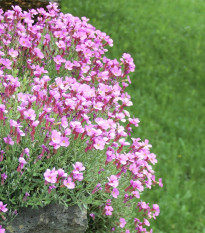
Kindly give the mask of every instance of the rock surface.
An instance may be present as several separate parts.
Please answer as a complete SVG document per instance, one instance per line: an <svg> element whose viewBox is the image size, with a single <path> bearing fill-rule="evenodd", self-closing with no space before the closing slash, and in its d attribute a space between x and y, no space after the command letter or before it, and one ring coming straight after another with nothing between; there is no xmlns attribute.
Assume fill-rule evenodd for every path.
<svg viewBox="0 0 205 233"><path fill-rule="evenodd" d="M84 233L87 228L88 223L87 218L87 210L84 208L81 209L77 206L71 206L67 208L58 204L50 204L50 205L36 209L26 208L22 208L18 211L18 215L6 229L6 232L11 233Z"/></svg>

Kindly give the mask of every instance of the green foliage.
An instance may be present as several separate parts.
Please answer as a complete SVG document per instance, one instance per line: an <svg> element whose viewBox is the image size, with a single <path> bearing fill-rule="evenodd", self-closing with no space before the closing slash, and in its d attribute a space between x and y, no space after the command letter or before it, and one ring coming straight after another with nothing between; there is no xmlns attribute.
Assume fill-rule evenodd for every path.
<svg viewBox="0 0 205 233"><path fill-rule="evenodd" d="M205 2L201 0L148 0L144 1L136 0L106 0L102 1L78 0L74 1L68 0L62 0L62 11L78 16L85 16L89 18L92 25L111 36L114 41L114 47L109 50L109 58L120 57L123 52L128 52L135 58L136 72L131 76L132 84L128 89L135 107L131 108L131 113L141 119L141 126L135 130L135 136L141 135L142 139L148 138L153 146L153 152L158 155L158 164L156 168L158 177L162 177L164 181L164 188L155 190L144 194L144 199L154 203L159 203L162 212L157 220L152 222L154 232L160 233L171 232L179 233L205 232L205 224L204 220L205 210L204 204L205 188L204 182L205 172L205 161L202 157L205 149L203 141L205 107L204 89L205 81L204 77L205 65L205 23L204 19L205 7Z"/></svg>

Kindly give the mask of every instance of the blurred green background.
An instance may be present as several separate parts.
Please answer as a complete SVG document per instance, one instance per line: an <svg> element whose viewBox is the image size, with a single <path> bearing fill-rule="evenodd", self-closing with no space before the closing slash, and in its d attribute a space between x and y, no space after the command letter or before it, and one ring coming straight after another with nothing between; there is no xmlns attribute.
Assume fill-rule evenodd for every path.
<svg viewBox="0 0 205 233"><path fill-rule="evenodd" d="M157 187L144 193L142 199L150 203L158 203L161 209L161 213L157 220L151 223L155 233L205 233L205 145L204 140L205 106L205 75L205 0L95 0L62 0L61 8L64 13L70 13L77 17L85 16L90 18L90 23L98 29L107 33L114 41L114 47L110 48L107 57L119 59L124 52L132 54L136 65L136 71L131 76L132 84L126 91L132 96L133 106L130 110L131 114L141 119L140 127L134 131L134 137L147 138L153 146L152 152L157 154L158 163L155 167L156 175L163 178L164 188ZM135 217L135 213L131 214Z"/></svg>

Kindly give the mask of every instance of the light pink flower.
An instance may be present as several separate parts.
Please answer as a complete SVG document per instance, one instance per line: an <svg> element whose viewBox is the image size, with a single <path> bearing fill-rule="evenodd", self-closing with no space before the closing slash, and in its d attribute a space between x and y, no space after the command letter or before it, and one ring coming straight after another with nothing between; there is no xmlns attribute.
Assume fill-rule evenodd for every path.
<svg viewBox="0 0 205 233"><path fill-rule="evenodd" d="M56 130L52 130L51 134L51 138L52 142L56 144L60 144L61 140L61 133Z"/></svg>
<svg viewBox="0 0 205 233"><path fill-rule="evenodd" d="M12 58L16 58L18 55L18 51L17 51L12 48L10 49L9 50L9 54Z"/></svg>
<svg viewBox="0 0 205 233"><path fill-rule="evenodd" d="M57 179L58 172L54 169L56 168L51 169L53 170L47 169L45 173L44 172L44 177L45 181L49 182L50 183L56 183Z"/></svg>
<svg viewBox="0 0 205 233"><path fill-rule="evenodd" d="M28 109L30 110L24 111L24 115L25 119L28 119L33 121L34 120L35 120L36 115L34 110L32 109Z"/></svg>
<svg viewBox="0 0 205 233"><path fill-rule="evenodd" d="M73 182L71 177L69 177L63 181L63 183L65 186L66 187L69 189L74 189L75 187L75 183Z"/></svg>
<svg viewBox="0 0 205 233"><path fill-rule="evenodd" d="M120 227L123 228L124 228L124 227L126 224L126 220L124 218L120 218Z"/></svg>
<svg viewBox="0 0 205 233"><path fill-rule="evenodd" d="M68 138L66 137L61 137L60 140L60 146L67 147L68 147L70 143Z"/></svg>

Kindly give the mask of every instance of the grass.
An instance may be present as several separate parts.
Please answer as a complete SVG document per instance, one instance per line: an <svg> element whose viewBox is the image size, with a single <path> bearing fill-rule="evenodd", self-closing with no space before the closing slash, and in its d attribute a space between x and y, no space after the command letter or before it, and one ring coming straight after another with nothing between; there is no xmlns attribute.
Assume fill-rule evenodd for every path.
<svg viewBox="0 0 205 233"><path fill-rule="evenodd" d="M85 0L62 0L62 12L68 12L78 17L85 16L90 18L90 23L98 29L107 33L114 41L114 45L107 56L111 58L120 58L123 52L129 53L133 56L136 66L136 72L131 76L132 84L127 91L131 94L133 103L130 112L141 120L140 127L134 131L134 135L143 139L148 138L153 146L152 150L158 157L158 163L155 167L158 176L163 178L164 187L150 190L144 194L143 199L151 203L160 203L161 213L157 220L152 222L154 233L205 233L205 207L204 203L205 191L205 161L204 156L205 146L203 134L205 129L205 96L204 92L205 80L205 23L204 19L205 9L205 1L199 0L126 0Z"/></svg>

